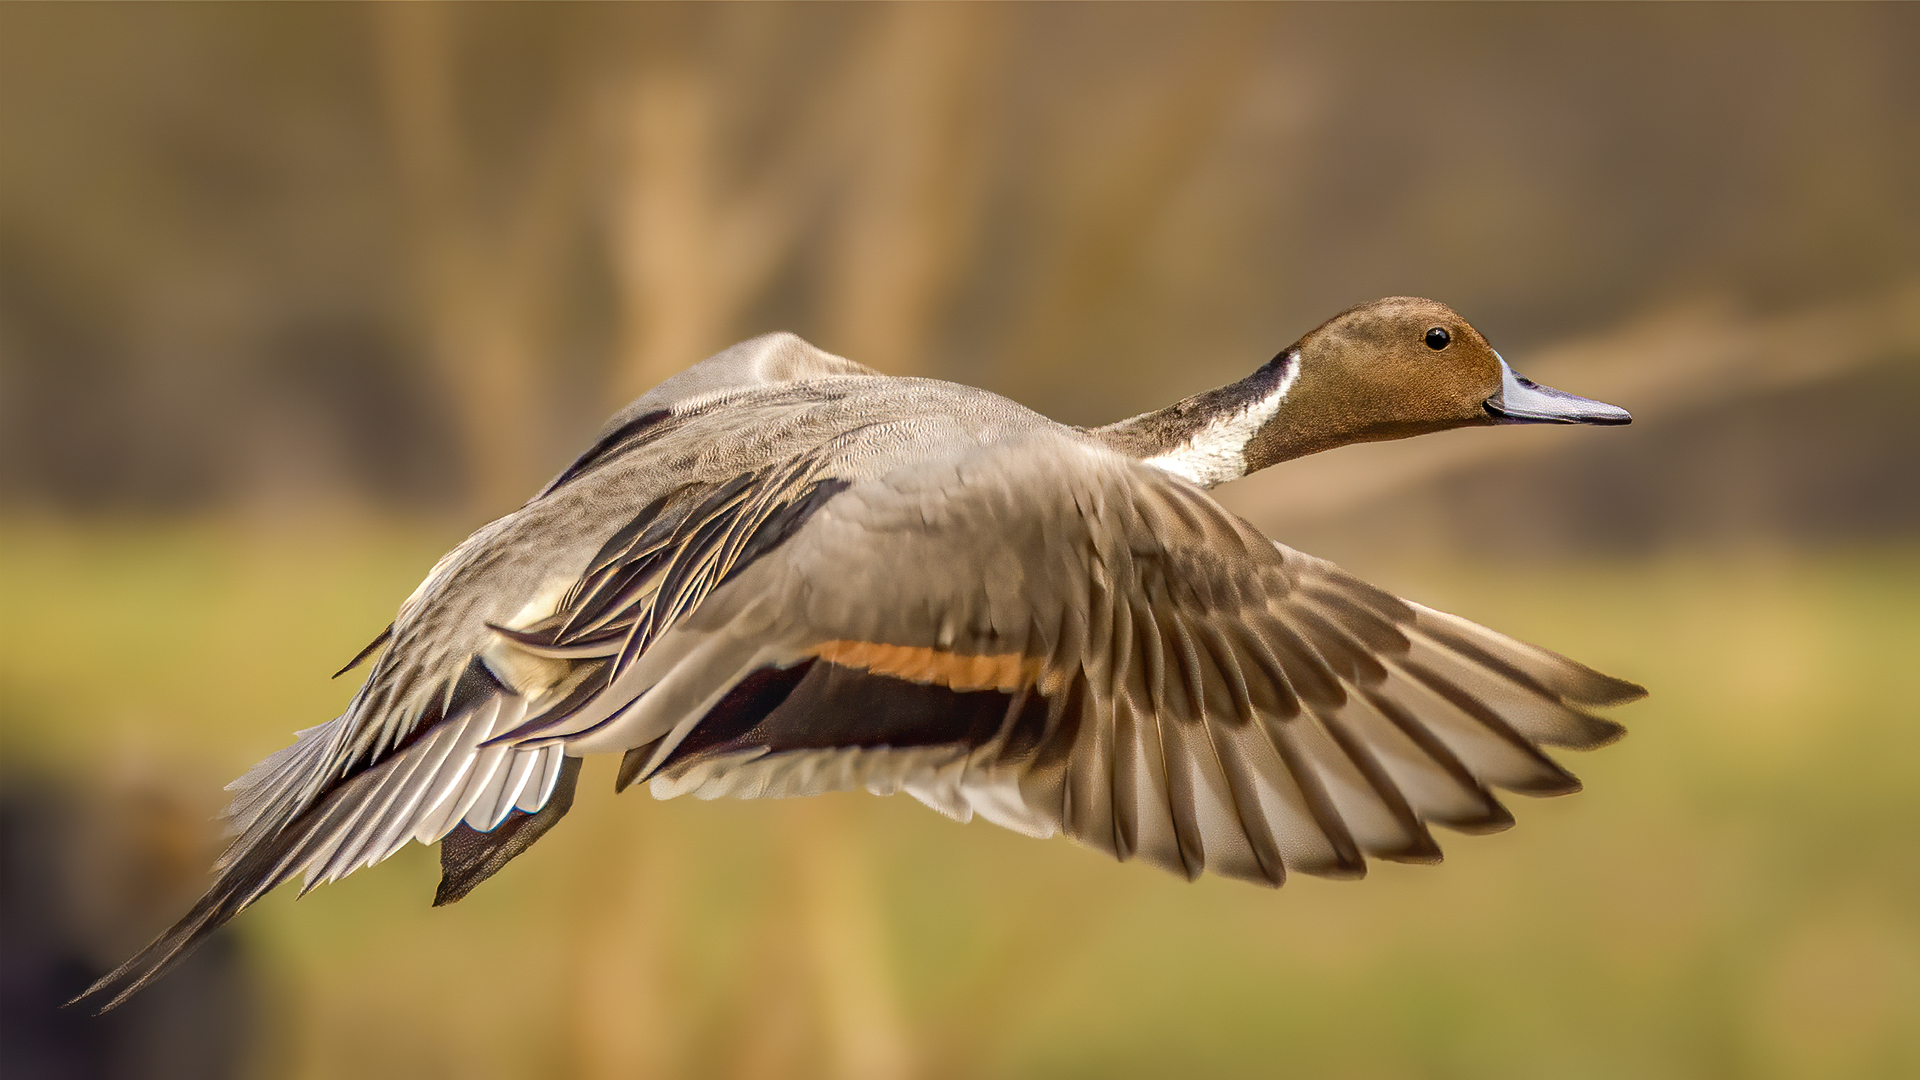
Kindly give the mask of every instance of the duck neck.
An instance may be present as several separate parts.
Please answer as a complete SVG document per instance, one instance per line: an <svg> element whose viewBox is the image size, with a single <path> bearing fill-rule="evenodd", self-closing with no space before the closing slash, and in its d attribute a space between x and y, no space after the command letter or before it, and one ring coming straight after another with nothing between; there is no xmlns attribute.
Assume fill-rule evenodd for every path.
<svg viewBox="0 0 1920 1080"><path fill-rule="evenodd" d="M1308 450L1292 450L1277 417L1300 374L1301 360L1298 348L1290 348L1240 381L1183 400L1165 408L1091 430L1089 434L1114 449L1208 488L1216 486Z"/></svg>

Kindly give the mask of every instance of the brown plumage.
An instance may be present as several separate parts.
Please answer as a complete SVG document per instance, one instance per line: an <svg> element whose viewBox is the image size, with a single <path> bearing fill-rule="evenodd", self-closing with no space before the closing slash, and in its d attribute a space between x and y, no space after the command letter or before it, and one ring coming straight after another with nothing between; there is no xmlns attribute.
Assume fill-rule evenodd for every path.
<svg viewBox="0 0 1920 1080"><path fill-rule="evenodd" d="M1598 747L1621 728L1584 710L1638 698L1641 689L1460 619L1391 597L1325 562L1275 544L1215 503L1205 488L1275 462L1344 443L1498 422L1625 423L1625 412L1526 383L1461 318L1435 302L1394 297L1339 315L1239 383L1103 429L1070 429L987 392L938 381L885 377L784 334L747 341L669 380L615 417L591 449L524 507L484 527L437 564L367 654L386 643L346 713L263 762L234 785L233 842L206 897L174 927L87 993L110 1009L262 894L298 874L310 888L386 858L409 840L442 843L441 904L460 898L551 828L570 805L581 755L621 752L620 787L645 778L658 796L789 796L855 788L906 793L961 821L977 814L1036 837L1062 832L1089 846L1195 877L1205 870L1273 886L1292 872L1357 877L1368 858L1437 861L1429 823L1482 832L1512 823L1490 789L1557 795L1579 786L1541 747Z"/></svg>

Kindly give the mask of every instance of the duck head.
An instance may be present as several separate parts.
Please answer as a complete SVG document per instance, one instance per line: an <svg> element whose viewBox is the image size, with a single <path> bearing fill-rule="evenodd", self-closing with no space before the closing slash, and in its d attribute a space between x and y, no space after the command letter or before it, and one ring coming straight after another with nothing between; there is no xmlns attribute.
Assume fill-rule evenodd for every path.
<svg viewBox="0 0 1920 1080"><path fill-rule="evenodd" d="M1632 420L1626 410L1536 384L1517 374L1472 325L1443 303L1415 297L1390 297L1351 308L1317 327L1246 379L1096 432L1111 444L1208 487L1283 461L1350 443L1388 440L1459 427L1528 423L1620 425Z"/></svg>
<svg viewBox="0 0 1920 1080"><path fill-rule="evenodd" d="M1387 440L1458 427L1522 423L1625 425L1632 417L1623 409L1536 384L1515 373L1479 331L1445 304L1423 298L1390 297L1349 309L1313 330L1273 362L1297 364L1297 373L1273 419L1256 435L1246 455L1265 464L1348 443Z"/></svg>

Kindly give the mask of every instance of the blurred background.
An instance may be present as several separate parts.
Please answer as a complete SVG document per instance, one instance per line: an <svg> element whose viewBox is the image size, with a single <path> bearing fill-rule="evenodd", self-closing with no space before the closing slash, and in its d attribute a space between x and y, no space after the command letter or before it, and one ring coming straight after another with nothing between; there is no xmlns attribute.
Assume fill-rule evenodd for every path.
<svg viewBox="0 0 1920 1080"><path fill-rule="evenodd" d="M983 1076L1620 1077L1920 1076L1920 7L1890 6L417 6L0 6L0 1069L9 1077L964 1077ZM1442 298L1477 324L1523 374L1634 410L1630 429L1476 430L1338 451L1235 484L1222 498L1268 532L1382 584L1649 685L1623 743L1572 762L1588 792L1521 806L1513 833L1451 840L1445 867L1378 866L1367 883L1196 884L872 796L729 805L614 797L597 761L565 826L459 906L430 910L436 855L420 847L300 902L275 894L170 979L103 1020L52 1009L175 917L205 883L223 782L343 706L353 687L325 677L375 633L440 553L554 474L621 402L739 338L783 328L882 370L980 384L1073 424L1110 421L1237 378L1343 307L1389 293Z"/></svg>

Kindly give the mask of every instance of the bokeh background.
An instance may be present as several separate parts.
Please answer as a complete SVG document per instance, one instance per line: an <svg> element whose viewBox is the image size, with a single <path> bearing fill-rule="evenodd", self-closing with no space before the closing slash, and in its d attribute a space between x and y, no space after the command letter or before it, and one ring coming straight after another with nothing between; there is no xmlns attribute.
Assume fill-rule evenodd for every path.
<svg viewBox="0 0 1920 1080"><path fill-rule="evenodd" d="M0 1064L9 1080L46 1077L1815 1077L1920 1076L1920 6L426 6L0 6ZM1337 310L1396 292L1447 300L1532 377L1633 409L1630 429L1477 430L1334 452L1233 485L1222 498L1269 532L1381 583L1648 684L1623 743L1572 762L1588 792L1521 806L1513 833L1451 840L1445 867L1379 866L1364 884L1298 880L1277 894L1211 878L1196 884L872 796L726 805L610 796L610 768L593 762L566 825L459 906L429 910L436 856L422 847L299 902L275 894L166 982L104 1020L51 1009L174 917L204 884L222 783L345 703L352 687L325 677L381 627L440 551L529 494L630 395L733 340L782 327L881 369L981 384L1072 423L1109 421L1236 378Z"/></svg>

